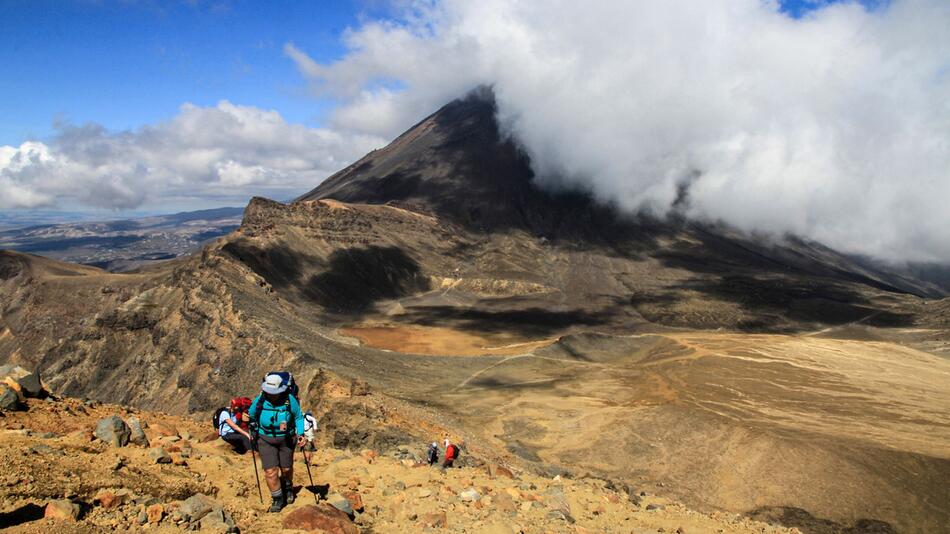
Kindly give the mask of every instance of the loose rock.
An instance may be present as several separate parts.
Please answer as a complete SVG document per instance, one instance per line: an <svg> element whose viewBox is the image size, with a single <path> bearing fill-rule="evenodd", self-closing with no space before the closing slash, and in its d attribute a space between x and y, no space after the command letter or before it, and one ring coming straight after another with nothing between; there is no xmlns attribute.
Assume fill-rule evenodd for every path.
<svg viewBox="0 0 950 534"><path fill-rule="evenodd" d="M99 420L95 430L95 436L101 440L116 447L121 447L127 445L130 437L131 431L127 424L119 416L112 416Z"/></svg>
<svg viewBox="0 0 950 534"><path fill-rule="evenodd" d="M283 528L310 531L314 530L328 534L359 534L359 530L346 514L334 507L325 504L319 506L307 505L294 510L285 517L282 523Z"/></svg>
<svg viewBox="0 0 950 534"><path fill-rule="evenodd" d="M145 508L146 519L148 523L159 523L164 516L164 508L162 504L153 504Z"/></svg>
<svg viewBox="0 0 950 534"><path fill-rule="evenodd" d="M435 512L422 515L421 522L424 526L434 528L445 528L447 525L447 514L443 511L441 512Z"/></svg>
<svg viewBox="0 0 950 534"><path fill-rule="evenodd" d="M196 494L182 502L177 511L186 521L195 521L199 520L213 509L221 507L210 497L203 494Z"/></svg>
<svg viewBox="0 0 950 534"><path fill-rule="evenodd" d="M78 519L81 510L79 505L68 500L55 500L48 503L45 509L44 518L62 521L69 521L73 522Z"/></svg>
<svg viewBox="0 0 950 534"><path fill-rule="evenodd" d="M478 501L481 497L479 493L473 488L468 489L459 493L459 497L462 501L469 502L473 502Z"/></svg>
<svg viewBox="0 0 950 534"><path fill-rule="evenodd" d="M139 445L147 447L150 443L141 425L141 423L137 418L133 417L128 419L128 425L130 429L130 442Z"/></svg>
<svg viewBox="0 0 950 534"><path fill-rule="evenodd" d="M349 502L351 506L351 509L357 512L363 512L364 506L360 493L355 491L352 491L343 493L343 495Z"/></svg>
<svg viewBox="0 0 950 534"><path fill-rule="evenodd" d="M0 384L0 411L16 411L24 409L25 407L17 394L12 388L4 384Z"/></svg>
<svg viewBox="0 0 950 534"><path fill-rule="evenodd" d="M46 392L37 373L28 371L22 367L9 365L0 366L0 377L4 378L8 378L14 381L24 396L34 398L40 398L45 396Z"/></svg>
<svg viewBox="0 0 950 534"><path fill-rule="evenodd" d="M150 448L148 453L149 457L159 464L167 464L172 463L172 457L162 448L160 447Z"/></svg>
<svg viewBox="0 0 950 534"><path fill-rule="evenodd" d="M354 511L349 499L338 493L333 493L326 496L326 501L335 508L346 514L348 516L354 516Z"/></svg>

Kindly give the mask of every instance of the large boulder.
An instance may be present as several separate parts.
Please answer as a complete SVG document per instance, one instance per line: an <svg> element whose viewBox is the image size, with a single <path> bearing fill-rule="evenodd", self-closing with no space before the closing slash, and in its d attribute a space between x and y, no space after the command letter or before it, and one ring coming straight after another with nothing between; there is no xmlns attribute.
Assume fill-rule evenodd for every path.
<svg viewBox="0 0 950 534"><path fill-rule="evenodd" d="M0 366L0 380L6 381L7 380L12 381L24 396L34 398L41 398L47 395L38 374L27 370L22 367L9 364Z"/></svg>
<svg viewBox="0 0 950 534"><path fill-rule="evenodd" d="M0 411L15 411L23 409L24 406L15 390L5 384L0 384Z"/></svg>
<svg viewBox="0 0 950 534"><path fill-rule="evenodd" d="M118 416L111 416L98 421L95 431L95 436L104 442L109 443L116 447L122 447L128 444L130 437L131 431L128 425Z"/></svg>
<svg viewBox="0 0 950 534"><path fill-rule="evenodd" d="M303 506L286 515L282 523L284 529L295 529L307 531L317 531L328 534L359 534L359 530L345 513L329 505L323 504L319 506L311 505Z"/></svg>

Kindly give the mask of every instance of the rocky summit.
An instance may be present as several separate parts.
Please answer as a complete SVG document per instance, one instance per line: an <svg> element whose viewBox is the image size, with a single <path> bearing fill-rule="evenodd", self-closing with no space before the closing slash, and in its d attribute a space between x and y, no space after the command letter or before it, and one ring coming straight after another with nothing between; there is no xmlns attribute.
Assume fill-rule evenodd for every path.
<svg viewBox="0 0 950 534"><path fill-rule="evenodd" d="M874 265L801 238L750 236L720 223L627 214L583 191L549 187L557 177L536 176L526 155L499 130L493 97L487 88L448 104L384 147L373 151L288 204L256 197L246 206L240 226L191 255L121 273L0 250L0 420L7 446L4 518L14 528L48 529L42 521L78 519L73 528L134 529L215 528L267 532L286 527L346 532L450 531L469 532L737 532L790 529L810 533L946 532L950 515L950 300L946 286ZM211 436L210 414L233 397L256 394L266 371L293 371L303 405L320 419L322 445L315 477L318 499L307 489L285 513L263 516L248 458L231 455ZM443 473L415 466L426 444L448 435L467 443L460 468Z"/></svg>

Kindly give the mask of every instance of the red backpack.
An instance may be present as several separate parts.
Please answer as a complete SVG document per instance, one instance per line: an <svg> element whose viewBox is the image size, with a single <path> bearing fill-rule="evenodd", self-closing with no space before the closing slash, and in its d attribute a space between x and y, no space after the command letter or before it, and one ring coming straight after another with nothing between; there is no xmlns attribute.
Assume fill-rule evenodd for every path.
<svg viewBox="0 0 950 534"><path fill-rule="evenodd" d="M249 412L252 402L251 398L243 397L236 397L232 399L230 404L231 408L232 417L237 419L240 427L246 431L249 427L250 417Z"/></svg>
<svg viewBox="0 0 950 534"><path fill-rule="evenodd" d="M249 412L252 402L251 398L243 397L236 397L231 399L230 404L230 409L226 408L220 408L215 411L213 418L213 425L216 431L220 426L220 414L223 412L229 412L232 419L237 419L240 427L245 430L248 430L250 421Z"/></svg>

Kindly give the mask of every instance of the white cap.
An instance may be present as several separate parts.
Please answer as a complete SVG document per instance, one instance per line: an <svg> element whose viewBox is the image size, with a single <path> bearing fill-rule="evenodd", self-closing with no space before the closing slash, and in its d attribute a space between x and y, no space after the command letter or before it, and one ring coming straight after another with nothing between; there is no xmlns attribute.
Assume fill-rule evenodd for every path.
<svg viewBox="0 0 950 534"><path fill-rule="evenodd" d="M276 374L268 374L265 378L261 386L262 391L269 394L274 394L274 395L282 393L287 390L287 385L283 385L281 377Z"/></svg>

